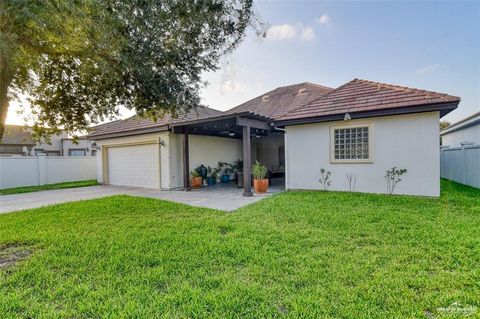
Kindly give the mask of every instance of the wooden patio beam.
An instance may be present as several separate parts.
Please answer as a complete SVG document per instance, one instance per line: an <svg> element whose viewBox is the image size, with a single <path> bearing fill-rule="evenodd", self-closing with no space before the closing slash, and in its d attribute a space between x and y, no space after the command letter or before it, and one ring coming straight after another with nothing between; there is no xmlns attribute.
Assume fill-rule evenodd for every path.
<svg viewBox="0 0 480 319"><path fill-rule="evenodd" d="M236 120L236 125L246 127L246 126L251 127L258 129L267 130L271 130L270 124L269 126L268 123L261 121L247 118L243 117L237 117Z"/></svg>
<svg viewBox="0 0 480 319"><path fill-rule="evenodd" d="M189 134L188 129L186 126L184 130L183 149L183 163L184 187L186 191L190 191L191 190L189 172L190 174L189 165Z"/></svg>
<svg viewBox="0 0 480 319"><path fill-rule="evenodd" d="M251 145L250 126L243 126L243 157L244 167L243 171L244 183L244 188L243 197L252 197L253 195L251 188Z"/></svg>

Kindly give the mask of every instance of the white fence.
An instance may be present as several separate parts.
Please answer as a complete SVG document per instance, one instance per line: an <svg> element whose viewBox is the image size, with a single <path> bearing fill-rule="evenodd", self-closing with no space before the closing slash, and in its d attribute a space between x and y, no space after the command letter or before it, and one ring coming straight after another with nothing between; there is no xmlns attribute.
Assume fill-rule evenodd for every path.
<svg viewBox="0 0 480 319"><path fill-rule="evenodd" d="M478 188L480 188L480 145L465 145L461 147L456 147L442 148L440 152L441 177Z"/></svg>
<svg viewBox="0 0 480 319"><path fill-rule="evenodd" d="M40 185L64 182L84 180L96 179L96 157L74 157L48 156L40 156L36 157L6 157L0 158L0 189L15 187Z"/></svg>

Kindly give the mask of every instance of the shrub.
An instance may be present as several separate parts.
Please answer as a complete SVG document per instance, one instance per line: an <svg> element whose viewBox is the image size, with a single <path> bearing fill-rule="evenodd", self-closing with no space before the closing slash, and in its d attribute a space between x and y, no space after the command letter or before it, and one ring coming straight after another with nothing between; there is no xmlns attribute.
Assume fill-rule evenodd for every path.
<svg viewBox="0 0 480 319"><path fill-rule="evenodd" d="M401 180L401 176L407 173L407 169L397 169L396 167L391 168L391 169L386 171L385 178L387 185L387 193L391 195L393 193L396 186Z"/></svg>
<svg viewBox="0 0 480 319"><path fill-rule="evenodd" d="M254 179L261 180L261 179L265 179L267 176L268 171L266 167L257 161L253 166L252 168L252 172Z"/></svg>
<svg viewBox="0 0 480 319"><path fill-rule="evenodd" d="M331 183L330 176L331 176L331 172L326 170L322 168L320 171L321 176L319 180L320 183L323 187L325 191L330 187Z"/></svg>

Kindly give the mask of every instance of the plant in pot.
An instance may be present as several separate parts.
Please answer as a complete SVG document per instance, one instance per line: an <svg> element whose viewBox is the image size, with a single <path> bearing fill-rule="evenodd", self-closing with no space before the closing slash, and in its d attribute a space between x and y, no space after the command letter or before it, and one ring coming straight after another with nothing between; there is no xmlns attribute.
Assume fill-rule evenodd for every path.
<svg viewBox="0 0 480 319"><path fill-rule="evenodd" d="M214 185L215 185L217 180L218 174L218 170L217 168L213 168L209 166L208 165L207 172L207 183L209 186Z"/></svg>
<svg viewBox="0 0 480 319"><path fill-rule="evenodd" d="M202 184L202 177L198 170L197 169L193 169L195 170L192 170L190 174L191 174L191 187L194 188L201 188Z"/></svg>
<svg viewBox="0 0 480 319"><path fill-rule="evenodd" d="M229 163L223 162L218 162L218 169L220 173L221 171L221 176L220 178L222 183L229 183L230 181L230 175L232 172L233 171L231 166Z"/></svg>
<svg viewBox="0 0 480 319"><path fill-rule="evenodd" d="M239 188L243 188L244 184L243 171L243 161L239 159L235 161L234 161L232 165L232 167L235 173L237 186Z"/></svg>
<svg viewBox="0 0 480 319"><path fill-rule="evenodd" d="M253 166L252 169L252 173L254 180L254 188L257 193L264 193L267 191L268 187L268 179L267 177L268 169L263 165L257 161Z"/></svg>

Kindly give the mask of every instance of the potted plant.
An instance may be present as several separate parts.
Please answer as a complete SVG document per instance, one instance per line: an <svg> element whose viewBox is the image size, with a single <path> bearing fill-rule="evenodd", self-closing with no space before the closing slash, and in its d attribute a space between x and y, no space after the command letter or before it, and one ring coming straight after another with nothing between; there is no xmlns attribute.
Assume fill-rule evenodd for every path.
<svg viewBox="0 0 480 319"><path fill-rule="evenodd" d="M220 177L222 183L229 183L230 181L230 175L232 172L232 168L230 164L225 162L218 162L218 171L222 173L221 178Z"/></svg>
<svg viewBox="0 0 480 319"><path fill-rule="evenodd" d="M234 161L232 165L232 167L235 173L237 186L239 188L243 188L244 184L243 176L243 161L239 159L235 161Z"/></svg>
<svg viewBox="0 0 480 319"><path fill-rule="evenodd" d="M218 170L217 168L213 168L209 166L208 165L207 172L207 183L209 186L214 185L215 185L217 180L218 174Z"/></svg>
<svg viewBox="0 0 480 319"><path fill-rule="evenodd" d="M194 188L201 188L202 184L202 177L198 170L196 169L195 169L191 171L191 187Z"/></svg>
<svg viewBox="0 0 480 319"><path fill-rule="evenodd" d="M268 171L266 167L257 161L253 166L252 169L252 173L254 180L254 188L257 193L264 193L267 191L268 187L268 180L267 175Z"/></svg>

